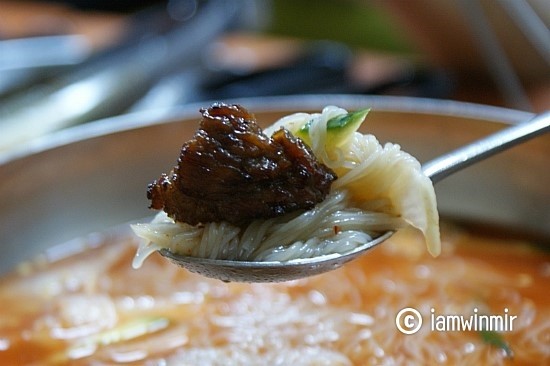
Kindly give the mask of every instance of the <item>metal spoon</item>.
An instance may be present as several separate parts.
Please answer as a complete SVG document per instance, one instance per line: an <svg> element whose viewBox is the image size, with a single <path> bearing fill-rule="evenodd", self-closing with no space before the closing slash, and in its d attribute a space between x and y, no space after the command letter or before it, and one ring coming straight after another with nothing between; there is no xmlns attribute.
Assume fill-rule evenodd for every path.
<svg viewBox="0 0 550 366"><path fill-rule="evenodd" d="M174 263L192 272L229 282L276 282L292 280L315 275L336 269L348 262L364 254L370 249L385 241L393 235L394 231L389 231L369 242L364 244L345 254L333 254L287 262L262 262L240 261L206 259L175 254L166 249L161 249L160 253ZM456 172L488 157L535 137L550 131L550 110L526 122L507 128L434 159L424 164L422 168L424 173L435 183Z"/></svg>

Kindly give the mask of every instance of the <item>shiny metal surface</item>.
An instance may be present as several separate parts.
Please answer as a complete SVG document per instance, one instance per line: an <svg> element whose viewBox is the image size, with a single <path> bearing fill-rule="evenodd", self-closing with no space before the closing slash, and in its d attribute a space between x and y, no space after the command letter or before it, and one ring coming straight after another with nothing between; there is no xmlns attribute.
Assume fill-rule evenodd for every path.
<svg viewBox="0 0 550 366"><path fill-rule="evenodd" d="M21 261L30 258L52 246L92 232L103 230L151 215L145 193L147 184L174 165L182 143L194 133L200 116L198 109L207 103L167 111L161 110L122 116L69 129L0 154L0 272L5 272ZM369 106L373 109L363 131L373 133L382 141L396 142L423 162L496 131L508 124L529 119L532 114L507 109L452 102L409 98L352 96L330 96L279 97L226 101L241 103L253 112L262 125L270 124L280 117L295 111L319 111L324 105L335 104L351 110ZM546 135L510 150L459 173L437 185L438 204L441 215L528 229L550 239L550 136Z"/></svg>
<svg viewBox="0 0 550 366"><path fill-rule="evenodd" d="M379 237L343 255L337 254L323 256L288 262L253 262L207 259L177 255L165 249L160 250L161 255L167 258L173 263L192 272L227 282L280 282L293 280L316 275L336 269L363 254L368 250L380 244L392 236L394 232L387 232Z"/></svg>
<svg viewBox="0 0 550 366"><path fill-rule="evenodd" d="M507 149L518 145L528 140L542 135L550 131L550 112L547 112L537 116L532 119L499 131L493 134L436 158L424 164L422 168L424 173L435 183L454 173L490 157Z"/></svg>

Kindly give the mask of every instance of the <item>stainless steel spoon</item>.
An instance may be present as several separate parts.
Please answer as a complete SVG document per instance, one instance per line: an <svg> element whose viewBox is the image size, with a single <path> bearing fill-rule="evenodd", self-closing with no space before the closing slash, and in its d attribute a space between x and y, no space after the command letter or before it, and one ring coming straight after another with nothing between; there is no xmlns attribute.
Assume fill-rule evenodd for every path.
<svg viewBox="0 0 550 366"><path fill-rule="evenodd" d="M364 244L345 254L333 254L287 262L262 262L219 260L208 259L178 255L173 253L166 249L159 250L161 254L176 264L192 272L229 282L276 282L292 280L315 275L336 269L348 262L364 254L370 249L380 244L392 236L394 232L389 231L369 242ZM550 110L526 122L509 127L430 161L424 164L422 168L424 173L435 183L460 170L525 141L550 131Z"/></svg>

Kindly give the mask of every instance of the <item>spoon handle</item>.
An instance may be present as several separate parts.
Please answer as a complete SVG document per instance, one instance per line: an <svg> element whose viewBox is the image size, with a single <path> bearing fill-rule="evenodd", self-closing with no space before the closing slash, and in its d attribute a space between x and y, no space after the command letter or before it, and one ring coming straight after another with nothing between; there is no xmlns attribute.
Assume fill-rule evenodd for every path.
<svg viewBox="0 0 550 366"><path fill-rule="evenodd" d="M433 183L437 183L448 176L475 163L530 139L550 131L550 110L538 115L537 115L530 120L504 129L488 136L443 155L423 164L422 169L424 173L431 179Z"/></svg>

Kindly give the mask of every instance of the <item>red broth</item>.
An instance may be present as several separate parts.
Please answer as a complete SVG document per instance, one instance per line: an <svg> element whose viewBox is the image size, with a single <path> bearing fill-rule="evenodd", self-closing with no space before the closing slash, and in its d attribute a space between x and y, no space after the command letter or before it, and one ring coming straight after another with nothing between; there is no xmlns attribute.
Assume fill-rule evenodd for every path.
<svg viewBox="0 0 550 366"><path fill-rule="evenodd" d="M442 230L443 252L439 258L430 258L420 237L412 232L404 231L363 257L333 272L307 279L277 284L249 284L229 283L203 278L176 267L158 255L152 255L138 271L130 265L138 242L129 232L94 235L50 251L34 261L22 264L12 273L0 279L0 365L114 365L216 365L220 364L381 365L390 364L541 365L550 363L550 254L520 241L491 238L444 226ZM412 308L422 316L423 324L415 334L403 334L396 325L408 332L419 324L410 309L405 310L396 324L396 316L405 308ZM480 321L475 330L457 322L474 319ZM483 315L495 321L482 323Z"/></svg>

